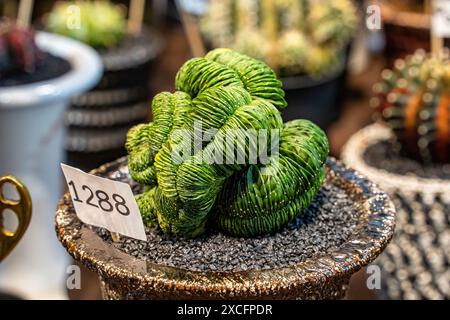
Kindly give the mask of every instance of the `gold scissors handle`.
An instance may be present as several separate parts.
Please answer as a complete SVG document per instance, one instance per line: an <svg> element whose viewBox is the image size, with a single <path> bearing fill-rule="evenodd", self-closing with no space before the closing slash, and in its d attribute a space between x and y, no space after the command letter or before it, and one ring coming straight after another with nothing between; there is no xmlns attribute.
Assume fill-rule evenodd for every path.
<svg viewBox="0 0 450 320"><path fill-rule="evenodd" d="M20 240L24 234L31 220L32 204L30 195L26 187L17 179L11 176L7 176L0 178L0 262L10 253ZM7 209L13 211L16 215L18 222L17 229L13 232L6 229L4 225L3 213ZM4 194L4 185L9 184L13 186L20 198L19 200L15 200L7 199Z"/></svg>

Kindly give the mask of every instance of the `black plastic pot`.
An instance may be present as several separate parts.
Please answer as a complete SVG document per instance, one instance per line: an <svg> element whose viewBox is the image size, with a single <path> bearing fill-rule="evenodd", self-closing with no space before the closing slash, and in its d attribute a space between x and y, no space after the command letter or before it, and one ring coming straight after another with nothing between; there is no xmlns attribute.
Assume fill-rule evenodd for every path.
<svg viewBox="0 0 450 320"><path fill-rule="evenodd" d="M121 44L115 47L99 50L104 68L103 76L99 84L92 90L72 100L72 106L66 113L65 120L68 130L66 145L68 163L84 170L90 170L104 163L125 155L124 143L127 131L136 124L147 121L149 116L151 91L149 84L156 59L164 46L164 42L156 31L148 27L144 27L139 35L125 37Z"/></svg>
<svg viewBox="0 0 450 320"><path fill-rule="evenodd" d="M288 105L282 112L283 120L287 121L300 118L311 120L325 130L334 122L339 118L344 89L345 85L346 73L345 63L343 63L341 68L330 74L320 78L316 78L309 76L302 76L281 78L285 92Z"/></svg>

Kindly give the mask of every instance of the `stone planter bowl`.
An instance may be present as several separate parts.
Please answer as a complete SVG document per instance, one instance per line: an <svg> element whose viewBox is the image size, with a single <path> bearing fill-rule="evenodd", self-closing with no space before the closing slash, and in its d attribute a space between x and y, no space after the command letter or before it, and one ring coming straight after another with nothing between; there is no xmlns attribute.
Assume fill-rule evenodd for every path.
<svg viewBox="0 0 450 320"><path fill-rule="evenodd" d="M327 180L343 189L355 202L360 214L360 222L351 238L330 254L326 254L289 267L260 270L251 270L244 272L207 272L193 271L142 261L123 252L104 241L91 229L80 221L75 214L69 194L65 195L59 204L56 215L56 231L59 239L73 257L98 274L101 281L103 299L335 299L344 298L351 275L375 259L386 247L394 232L394 209L389 197L374 184L354 171L347 168L337 161L331 158L327 162ZM92 173L112 179L126 180L128 174L125 157L117 161L103 166Z"/></svg>

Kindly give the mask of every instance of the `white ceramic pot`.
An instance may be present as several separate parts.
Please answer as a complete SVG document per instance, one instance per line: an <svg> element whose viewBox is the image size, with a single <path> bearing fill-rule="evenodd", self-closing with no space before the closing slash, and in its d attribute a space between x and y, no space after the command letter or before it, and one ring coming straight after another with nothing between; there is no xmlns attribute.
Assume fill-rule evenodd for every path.
<svg viewBox="0 0 450 320"><path fill-rule="evenodd" d="M10 87L0 88L0 176L11 174L20 179L29 189L33 204L33 216L28 230L21 242L0 267L0 291L6 291L28 298L64 298L66 293L65 279L68 257L61 249L54 235L53 211L62 192L62 181L60 163L64 161L64 139L65 133L63 115L72 97L90 89L99 81L102 73L102 63L95 50L79 42L53 34L39 32L36 36L37 45L43 50L65 59L71 63L72 69L67 73L51 80Z"/></svg>

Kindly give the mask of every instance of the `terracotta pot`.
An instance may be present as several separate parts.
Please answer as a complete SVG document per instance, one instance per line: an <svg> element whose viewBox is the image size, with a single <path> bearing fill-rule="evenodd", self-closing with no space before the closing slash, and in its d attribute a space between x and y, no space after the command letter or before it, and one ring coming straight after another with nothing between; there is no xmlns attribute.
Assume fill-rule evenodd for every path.
<svg viewBox="0 0 450 320"><path fill-rule="evenodd" d="M393 234L395 212L389 198L378 187L355 172L345 167L331 157L327 162L327 180L345 190L360 212L360 223L351 238L330 254L324 254L317 258L312 258L293 266L262 270L251 270L244 272L199 272L146 262L133 257L114 247L100 238L95 232L77 218L70 197L67 193L59 204L56 216L56 230L58 238L74 258L99 274L102 286L103 298L108 299L298 299L336 299L344 297L351 275L372 261L384 250ZM125 181L129 179L125 157L102 167L92 172L95 174Z"/></svg>
<svg viewBox="0 0 450 320"><path fill-rule="evenodd" d="M411 175L398 174L384 170L381 165L377 167L368 164L364 157L366 150L378 142L389 140L393 138L391 130L379 124L375 124L367 127L355 134L348 142L343 149L342 158L345 163L367 176L390 195L397 209L397 229L392 243L376 262L384 271L382 292L384 298L397 299L450 299L450 293L449 276L450 272L448 235L450 231L450 223L448 217L450 210L450 180L441 179L423 178Z"/></svg>
<svg viewBox="0 0 450 320"><path fill-rule="evenodd" d="M393 66L396 59L403 58L408 55L413 53L418 49L423 49L427 51L431 51L431 41L430 34L431 18L430 14L425 13L425 8L416 8L417 10L413 10L403 7L398 7L390 1L383 1L381 4L381 11L383 23L383 28L386 39L386 54L388 66ZM450 43L448 38L445 42L447 48Z"/></svg>

